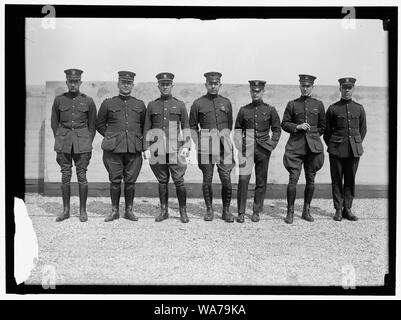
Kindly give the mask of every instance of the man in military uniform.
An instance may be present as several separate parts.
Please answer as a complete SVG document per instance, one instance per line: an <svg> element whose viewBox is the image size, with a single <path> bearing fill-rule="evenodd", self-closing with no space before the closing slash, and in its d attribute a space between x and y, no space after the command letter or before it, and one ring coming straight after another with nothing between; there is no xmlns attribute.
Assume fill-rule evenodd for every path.
<svg viewBox="0 0 401 320"><path fill-rule="evenodd" d="M185 158L188 156L191 140L189 129L188 114L184 103L172 96L174 74L166 72L156 74L161 97L149 103L147 109L144 127L144 134L145 138L144 147L145 151L144 153L145 159L149 159L151 168L159 183L159 195L161 211L154 221L159 222L169 218L168 211L168 185L170 173L176 187L176 192L179 204L180 218L181 222L185 223L189 222L186 210L186 189L184 183L184 176L187 166Z"/></svg>
<svg viewBox="0 0 401 320"><path fill-rule="evenodd" d="M99 110L96 125L96 129L104 138L101 146L103 150L103 162L109 174L112 209L109 215L106 216L105 223L120 218L119 209L119 205L121 190L121 182L124 178L125 211L124 218L133 221L137 221L138 219L133 212L133 203L135 192L135 183L139 174L142 164L143 136L143 127L145 119L146 108L144 102L135 98L131 94L134 84L135 73L128 71L118 71L119 77L118 81L119 95L104 100Z"/></svg>
<svg viewBox="0 0 401 320"><path fill-rule="evenodd" d="M213 178L214 166L216 164L219 176L222 184L221 193L223 208L222 219L228 222L233 222L234 218L230 212L230 206L232 193L231 172L235 165L233 154L232 142L230 136L233 123L232 106L229 99L218 94L221 87L221 80L222 74L219 72L208 72L203 75L206 79L205 86L207 90L207 94L194 101L191 107L189 122L193 140L198 150L198 165L203 174L203 180L202 189L207 211L204 217L204 221L212 221L214 217L212 181Z"/></svg>
<svg viewBox="0 0 401 320"><path fill-rule="evenodd" d="M77 178L79 186L80 211L80 221L83 222L87 221L86 203L88 192L88 182L86 177L86 173L91 157L92 143L96 132L95 128L96 116L96 107L92 98L80 92L82 70L76 69L68 69L63 72L65 72L67 81L68 92L56 97L52 107L51 122L51 126L55 139L54 149L57 153L56 159L61 168L62 178L62 182L61 186L63 202L63 212L57 216L56 221L60 222L70 217L70 182L72 174L72 161L75 162Z"/></svg>
<svg viewBox="0 0 401 320"><path fill-rule="evenodd" d="M329 107L326 113L326 130L324 134L324 139L328 147L329 158L330 162L330 171L332 183L332 191L334 206L336 211L333 219L337 221L341 221L343 217L354 222L358 219L351 211L352 204L355 194L355 176L358 168L359 160L363 153L362 143L365 137L367 131L366 116L365 111L362 105L352 100L352 96L356 80L355 78L347 77L338 80L340 85L341 99Z"/></svg>
<svg viewBox="0 0 401 320"><path fill-rule="evenodd" d="M238 150L240 162L239 165L239 179L237 196L238 212L237 222L242 223L244 222L248 188L253 166L255 166L255 176L256 180L254 197L252 221L257 223L260 219L259 214L263 211L263 207L266 190L267 178L269 161L272 150L276 147L281 135L280 119L275 107L268 104L263 101L263 97L266 81L258 80L250 80L250 94L252 99L251 103L240 108L235 123L235 142ZM269 133L270 129L272 133L271 139Z"/></svg>
<svg viewBox="0 0 401 320"><path fill-rule="evenodd" d="M325 132L325 110L322 102L311 97L314 81L317 77L310 75L300 74L299 77L301 96L298 98L289 102L288 103L283 116L282 125L282 129L290 134L285 150L283 161L285 167L289 173L289 182L287 186L287 216L284 221L289 224L293 223L294 209L294 204L296 196L296 186L302 170L302 163L304 166L306 184L304 192L304 203L302 217L305 221L313 222L314 220L310 213L310 205L314 191L314 183L316 172L322 168L324 161L323 145L320 136Z"/></svg>

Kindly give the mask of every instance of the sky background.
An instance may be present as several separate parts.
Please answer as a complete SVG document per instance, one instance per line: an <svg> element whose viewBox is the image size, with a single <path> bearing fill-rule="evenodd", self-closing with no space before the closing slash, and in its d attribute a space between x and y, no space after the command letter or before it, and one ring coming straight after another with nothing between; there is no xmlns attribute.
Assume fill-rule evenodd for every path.
<svg viewBox="0 0 401 320"><path fill-rule="evenodd" d="M63 69L76 67L84 70L83 81L116 81L118 70L133 70L137 75L135 82L153 82L157 73L167 71L174 73L176 82L204 82L203 73L209 71L219 71L223 74L222 83L245 83L252 78L266 80L268 84L298 84L298 73L305 73L317 76L316 85L338 85L337 78L348 76L357 78L357 85L374 86L387 86L387 32L383 31L381 20L355 20L355 28L346 28L344 20L264 19L222 19L207 21L192 19L88 19L56 18L55 29L43 27L43 18L28 18L26 26L26 50L27 84L43 84L47 81L61 81L65 79Z"/></svg>

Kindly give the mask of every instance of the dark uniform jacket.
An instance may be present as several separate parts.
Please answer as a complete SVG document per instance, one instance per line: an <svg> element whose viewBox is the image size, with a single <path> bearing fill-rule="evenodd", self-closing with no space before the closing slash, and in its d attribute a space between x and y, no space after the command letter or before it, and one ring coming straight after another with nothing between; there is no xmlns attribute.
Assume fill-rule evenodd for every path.
<svg viewBox="0 0 401 320"><path fill-rule="evenodd" d="M143 148L143 129L145 118L146 108L144 102L131 96L126 97L119 95L104 100L99 110L96 125L96 129L104 138L102 144L102 149L105 151L111 151L114 153L131 153L142 152Z"/></svg>
<svg viewBox="0 0 401 320"><path fill-rule="evenodd" d="M328 147L327 152L340 158L351 157L360 157L363 153L362 141L364 140L367 131L366 116L365 111L362 105L352 100L353 99L347 100L342 99L329 107L326 113L326 130L324 135L324 139Z"/></svg>
<svg viewBox="0 0 401 320"><path fill-rule="evenodd" d="M288 102L283 117L281 125L284 131L291 133L285 148L286 152L297 154L305 154L308 152L308 148L313 153L319 153L323 152L323 145L320 137L325 131L326 124L324 107L322 101L309 97L299 97L298 99ZM297 130L296 126L303 123L307 123L311 126L310 130Z"/></svg>
<svg viewBox="0 0 401 320"><path fill-rule="evenodd" d="M220 95L215 96L207 94L194 101L191 107L189 122L193 140L197 147L198 153L205 154L212 154L216 149L211 146L212 143L222 131L225 135L225 140L232 151L232 143L229 135L232 129L233 123L232 105L229 99ZM201 137L203 131L206 135L210 133L210 129L212 134L209 139L202 139Z"/></svg>
<svg viewBox="0 0 401 320"><path fill-rule="evenodd" d="M149 103L147 108L144 127L144 135L145 139L144 144L144 149L146 150L161 137L160 132L148 133L150 129L160 129L163 133L163 143L158 145L158 151L159 153L164 151L168 153L173 152L178 152L182 146L183 147L190 149L191 143L191 138L189 128L188 114L184 102L183 102L171 96L167 98L161 97Z"/></svg>
<svg viewBox="0 0 401 320"><path fill-rule="evenodd" d="M253 102L240 108L235 123L235 142L238 150L244 152L244 146L246 146L246 141L245 130L254 129L254 135L256 143L263 148L271 152L276 146L280 138L281 134L280 119L275 107L272 106L264 102L258 103ZM270 128L272 132L272 136L270 138L269 132Z"/></svg>
<svg viewBox="0 0 401 320"><path fill-rule="evenodd" d="M96 117L96 107L92 98L82 93L76 95L68 92L56 97L52 107L51 126L55 139L54 149L56 152L71 153L72 145L74 153L82 153L91 152L93 139L96 133L95 127Z"/></svg>

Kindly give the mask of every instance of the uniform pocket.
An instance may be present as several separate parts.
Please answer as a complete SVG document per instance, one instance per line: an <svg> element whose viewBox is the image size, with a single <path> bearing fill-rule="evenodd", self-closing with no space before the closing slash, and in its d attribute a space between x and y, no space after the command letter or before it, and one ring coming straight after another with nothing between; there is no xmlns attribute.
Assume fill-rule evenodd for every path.
<svg viewBox="0 0 401 320"><path fill-rule="evenodd" d="M318 110L312 109L314 110L309 111L309 119L308 123L311 125L316 125L318 121L318 117L319 113Z"/></svg>
<svg viewBox="0 0 401 320"><path fill-rule="evenodd" d="M336 118L336 123L337 127L341 128L348 127L347 121L346 120L346 116L344 115L337 115Z"/></svg>
<svg viewBox="0 0 401 320"><path fill-rule="evenodd" d="M352 128L359 128L359 116L357 115L351 115L351 124Z"/></svg>
<svg viewBox="0 0 401 320"><path fill-rule="evenodd" d="M63 145L65 138L66 135L69 131L69 129L63 128L58 128L56 132L55 139L54 147L54 151L60 152L61 150L62 152Z"/></svg>
<svg viewBox="0 0 401 320"><path fill-rule="evenodd" d="M200 121L201 123L210 122L211 120L212 115L212 111L210 110L200 110L199 113L200 117Z"/></svg>
<svg viewBox="0 0 401 320"><path fill-rule="evenodd" d="M162 113L158 111L152 111L151 116L152 123L161 123L162 121Z"/></svg>
<svg viewBox="0 0 401 320"><path fill-rule="evenodd" d="M116 143L119 133L114 133L116 134L106 134L102 141L101 148L105 151L113 151L116 147Z"/></svg>
<svg viewBox="0 0 401 320"><path fill-rule="evenodd" d="M331 136L329 141L335 143L339 143L343 142L344 138L345 137L339 136L333 136L335 135Z"/></svg>
<svg viewBox="0 0 401 320"><path fill-rule="evenodd" d="M362 144L362 138L359 136L355 136L354 139L358 155L362 155L364 151Z"/></svg>
<svg viewBox="0 0 401 320"><path fill-rule="evenodd" d="M58 108L61 112L63 112L67 111L71 109L71 106L59 105Z"/></svg>
<svg viewBox="0 0 401 320"><path fill-rule="evenodd" d="M92 148L91 143L91 139L90 134L88 130L84 130L86 131L76 131L76 133L78 137L79 150L82 152L89 152Z"/></svg>
<svg viewBox="0 0 401 320"><path fill-rule="evenodd" d="M171 110L170 108L169 115L169 119L170 121L174 121L176 122L180 121L181 115L181 110L177 108L172 108Z"/></svg>
<svg viewBox="0 0 401 320"><path fill-rule="evenodd" d="M89 108L87 105L81 105L77 107L77 110L80 112L88 112Z"/></svg>

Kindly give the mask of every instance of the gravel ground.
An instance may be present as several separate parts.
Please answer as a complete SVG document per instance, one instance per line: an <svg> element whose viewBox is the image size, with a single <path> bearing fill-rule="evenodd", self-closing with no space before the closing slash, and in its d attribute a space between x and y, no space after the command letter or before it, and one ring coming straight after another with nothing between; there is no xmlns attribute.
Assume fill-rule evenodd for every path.
<svg viewBox="0 0 401 320"><path fill-rule="evenodd" d="M26 194L25 201L38 239L39 249L39 260L25 284L41 284L43 267L47 265L54 266L56 271L56 285L67 284L194 285L300 285L342 286L344 272L353 268L357 286L384 285L384 276L388 271L388 238L387 199L355 199L353 211L361 219L356 222L347 221L337 222L332 220L332 201L328 199L313 199L311 213L316 221L312 223L301 220L302 200L297 198L294 224L285 225L286 203L285 199L266 199L264 211L258 224L250 221L252 201L248 199L247 218L243 224L236 223L228 224L221 220L221 199L215 199L215 221L205 223L203 216L205 211L203 199L188 199L187 209L190 220L189 224L182 224L179 219L177 199L170 199L170 219L159 223L154 223L154 216L159 213L158 198L136 198L134 204L135 213L141 218L136 222L120 219L106 224L103 219L110 209L110 198L89 198L87 206L89 221L83 224L78 220L79 199L72 196L72 217L60 223L55 223L55 217L62 208L61 197L45 197L35 194ZM236 216L236 208L232 206L231 210ZM120 211L124 208L121 202Z"/></svg>

